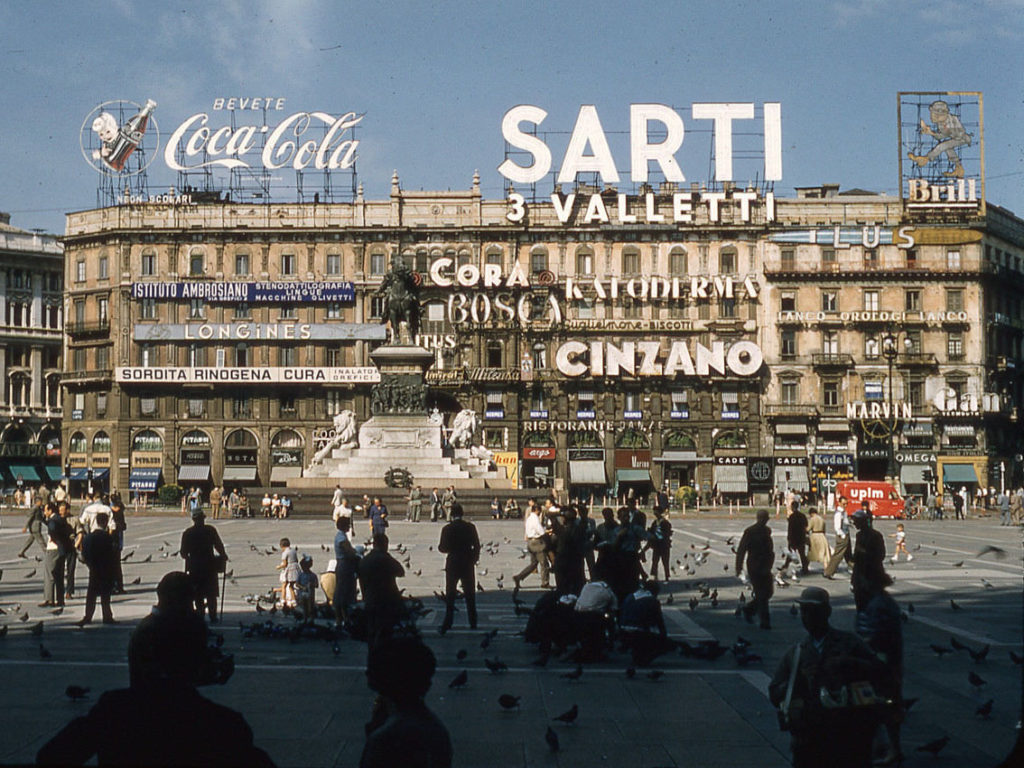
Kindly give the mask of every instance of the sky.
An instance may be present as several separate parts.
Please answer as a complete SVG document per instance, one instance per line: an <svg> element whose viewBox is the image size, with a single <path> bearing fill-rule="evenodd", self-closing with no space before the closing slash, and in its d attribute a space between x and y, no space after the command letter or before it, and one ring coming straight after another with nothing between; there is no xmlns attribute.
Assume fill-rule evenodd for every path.
<svg viewBox="0 0 1024 768"><path fill-rule="evenodd" d="M86 116L106 101L153 101L161 140L191 115L208 113L212 128L227 124L226 113L211 110L217 98L283 97L286 108L266 121L300 112L358 113L356 172L368 199L386 199L394 170L406 190L468 190L478 170L485 199L503 199L505 178L496 170L506 157L501 118L516 104L536 105L548 113L539 129L559 165L581 105L595 105L618 169L628 176L630 104L668 104L683 116L687 133L677 157L688 182L711 177L709 122L693 120L689 107L695 102L753 102L759 118L739 130L757 132L763 103L781 103L782 175L775 194L791 196L794 188L829 183L893 194L899 191L896 105L899 91L979 91L983 93L987 200L1024 215L1024 0L929 0L838 0L814 2L731 2L720 0L605 2L357 2L286 0L175 2L0 2L0 77L9 107L0 117L0 211L11 212L14 226L63 234L65 213L96 207L99 176L83 155L80 137ZM179 178L163 162L162 148L146 171L150 193L166 192ZM283 175L274 200L295 200L294 175ZM747 159L737 173L754 177L757 164ZM240 126L253 115L235 113Z"/></svg>

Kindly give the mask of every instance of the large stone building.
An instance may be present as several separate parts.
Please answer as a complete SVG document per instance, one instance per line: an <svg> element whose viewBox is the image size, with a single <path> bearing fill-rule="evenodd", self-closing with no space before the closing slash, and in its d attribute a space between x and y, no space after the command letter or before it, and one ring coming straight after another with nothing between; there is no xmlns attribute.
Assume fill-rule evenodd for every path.
<svg viewBox="0 0 1024 768"><path fill-rule="evenodd" d="M5 491L59 479L61 475L61 417L60 378L62 373L63 281L63 249L54 237L26 231L11 226L9 213L0 215L0 371L3 383L2 420L0 427L0 480Z"/></svg>
<svg viewBox="0 0 1024 768"><path fill-rule="evenodd" d="M113 487L151 489L158 483L267 485L286 482L309 463L334 413L351 408L361 422L369 417L374 375L368 352L385 338L377 289L393 257L402 256L422 277L422 319L418 342L435 352L430 405L446 417L470 407L483 416L480 440L524 487L560 486L579 496L689 484L739 499L781 487L826 489L844 474L900 477L910 492L922 490L929 470L956 484L1020 482L1022 444L1015 418L1020 402L1024 222L990 204L985 213L907 212L900 199L821 186L784 200L755 190L643 189L639 196L581 186L550 201L483 200L476 178L468 192L414 192L402 190L396 174L388 200L258 205L227 202L124 205L68 214L66 238L66 305L73 314L66 357L64 438L74 467L110 468Z"/></svg>

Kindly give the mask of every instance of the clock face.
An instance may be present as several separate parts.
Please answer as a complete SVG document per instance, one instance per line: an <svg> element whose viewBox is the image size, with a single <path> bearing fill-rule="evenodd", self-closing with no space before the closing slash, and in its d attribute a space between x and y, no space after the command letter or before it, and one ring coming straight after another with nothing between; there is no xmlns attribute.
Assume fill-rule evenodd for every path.
<svg viewBox="0 0 1024 768"><path fill-rule="evenodd" d="M859 423L864 434L869 437L875 439L884 439L889 437L896 429L896 422L882 419L862 419Z"/></svg>
<svg viewBox="0 0 1024 768"><path fill-rule="evenodd" d="M752 479L760 481L765 481L769 479L771 475L771 468L768 462L760 461L756 461L751 464L749 472Z"/></svg>

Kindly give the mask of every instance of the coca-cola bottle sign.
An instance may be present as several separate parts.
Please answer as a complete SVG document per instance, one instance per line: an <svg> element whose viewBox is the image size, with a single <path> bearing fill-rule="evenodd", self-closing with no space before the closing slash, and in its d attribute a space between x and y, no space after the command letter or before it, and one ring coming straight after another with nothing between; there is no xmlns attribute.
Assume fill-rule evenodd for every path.
<svg viewBox="0 0 1024 768"><path fill-rule="evenodd" d="M127 100L114 100L100 104L87 115L80 130L80 143L83 155L93 168L102 174L127 176L141 173L152 161L159 151L160 138L159 131L153 112L156 107L156 101L148 100L143 104Z"/></svg>

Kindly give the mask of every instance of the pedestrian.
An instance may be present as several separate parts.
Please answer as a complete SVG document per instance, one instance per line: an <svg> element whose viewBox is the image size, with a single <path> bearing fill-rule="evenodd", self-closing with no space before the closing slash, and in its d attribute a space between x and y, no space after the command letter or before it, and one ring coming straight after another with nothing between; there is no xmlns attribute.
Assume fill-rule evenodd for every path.
<svg viewBox="0 0 1024 768"><path fill-rule="evenodd" d="M1006 490L1001 490L997 497L997 503L1000 510L1000 526L1008 526L1013 525L1010 510L1010 496Z"/></svg>
<svg viewBox="0 0 1024 768"><path fill-rule="evenodd" d="M83 559L89 570L89 576L86 599L85 616L75 625L82 627L91 623L98 598L100 602L104 625L116 623L111 610L111 595L115 579L117 555L113 538L108 529L107 513L101 512L96 515L95 522L97 527L85 536L83 542Z"/></svg>
<svg viewBox="0 0 1024 768"><path fill-rule="evenodd" d="M540 570L541 588L546 589L550 588L549 572L549 561L547 556L548 544L548 537L538 509L531 498L531 504L527 512L524 522L524 535L530 562L520 573L514 576L515 587L520 587L522 580L535 571Z"/></svg>
<svg viewBox="0 0 1024 768"><path fill-rule="evenodd" d="M227 513L230 518L235 518L240 516L239 511L239 507L240 499L238 489L236 488L231 490L231 492L228 497L227 506Z"/></svg>
<svg viewBox="0 0 1024 768"><path fill-rule="evenodd" d="M293 503L288 495L282 495L281 502L280 512L279 514L281 519L286 519L291 517L293 507Z"/></svg>
<svg viewBox="0 0 1024 768"><path fill-rule="evenodd" d="M962 486L959 492L954 498L954 505L956 513L956 519L967 519L968 493L966 486ZM985 492L983 488L979 488L979 491L982 495L983 501ZM957 504L957 497L961 500ZM979 512L976 506L975 513Z"/></svg>
<svg viewBox="0 0 1024 768"><path fill-rule="evenodd" d="M332 515L333 520L336 522L341 517L345 517L351 521L353 516L353 509L348 505L347 498L342 497L339 504L335 506Z"/></svg>
<svg viewBox="0 0 1024 768"><path fill-rule="evenodd" d="M567 505L561 509L560 514L555 521L556 527L553 531L554 567L556 589L559 594L579 595L585 582L585 573L586 551L588 546L587 535L584 525L580 522L575 505Z"/></svg>
<svg viewBox="0 0 1024 768"><path fill-rule="evenodd" d="M501 518L501 506L498 497L494 495L490 503L490 515L493 520L497 520Z"/></svg>
<svg viewBox="0 0 1024 768"><path fill-rule="evenodd" d="M413 522L419 522L422 509L423 497L422 489L420 485L412 486L407 497L408 504L407 515L407 519Z"/></svg>
<svg viewBox="0 0 1024 768"><path fill-rule="evenodd" d="M872 515L869 509L869 503L866 499L853 516L853 523L857 531L853 556L854 560L851 581L857 610L863 610L869 595L869 590L880 584L886 586L893 583L884 570L884 564L886 552L883 535L872 527Z"/></svg>
<svg viewBox="0 0 1024 768"><path fill-rule="evenodd" d="M896 532L892 535L895 541L894 553L890 561L893 565L897 560L900 553L905 555L908 562L914 560L913 556L906 547L906 533L903 523L898 523Z"/></svg>
<svg viewBox="0 0 1024 768"><path fill-rule="evenodd" d="M313 559L310 555L306 554L300 558L299 564L300 570L296 583L296 593L298 606L302 614L304 623L312 623L317 616L317 604L316 600L319 581L317 574L312 571Z"/></svg>
<svg viewBox="0 0 1024 768"><path fill-rule="evenodd" d="M903 667L903 622L900 609L896 602L887 592L884 584L873 584L868 586L868 598L864 609L856 614L855 631L868 645L887 670L886 684L877 692L892 704L883 710L883 727L877 732L885 752L873 765L888 766L901 763L903 758L901 751L900 726L905 713L902 697Z"/></svg>
<svg viewBox="0 0 1024 768"><path fill-rule="evenodd" d="M815 507L810 507L807 526L809 546L808 560L812 562L820 562L824 570L831 559L832 554L825 531L826 527L824 518L820 515Z"/></svg>
<svg viewBox="0 0 1024 768"><path fill-rule="evenodd" d="M280 578L282 607L287 611L294 609L297 605L296 585L300 571L297 551L292 547L289 538L282 538L279 543L281 551L281 561L277 566L277 570L281 571Z"/></svg>
<svg viewBox="0 0 1024 768"><path fill-rule="evenodd" d="M417 765L435 768L451 768L453 749L448 731L436 715L427 708L425 701L436 667L436 659L433 653L418 637L390 638L369 650L366 674L367 685L378 694L370 721L366 726L366 741L358 768L389 768L400 765Z"/></svg>
<svg viewBox="0 0 1024 768"><path fill-rule="evenodd" d="M344 497L344 494L340 486L340 484L336 484L334 491L333 491L331 503L332 508L337 507L341 502Z"/></svg>
<svg viewBox="0 0 1024 768"><path fill-rule="evenodd" d="M801 567L800 573L805 576L808 572L808 557L807 553L808 533L808 521L806 515L799 509L800 503L795 497L788 509L787 532L787 548L798 556Z"/></svg>
<svg viewBox="0 0 1024 768"><path fill-rule="evenodd" d="M375 497L370 508L370 533L371 537L376 535L385 533L389 525L388 520L388 510L386 506L379 497Z"/></svg>
<svg viewBox="0 0 1024 768"><path fill-rule="evenodd" d="M662 563L665 583L669 582L669 567L671 547L672 527L667 515L667 509L657 508L655 512L655 518L648 531L647 548L652 554L652 560L650 572L650 580L657 581L658 562Z"/></svg>
<svg viewBox="0 0 1024 768"><path fill-rule="evenodd" d="M120 559L124 546L124 538L127 527L124 504L119 493L115 490L109 498L109 506L114 528L113 534L115 550L117 554L115 581L113 594L125 594L122 564Z"/></svg>
<svg viewBox="0 0 1024 768"><path fill-rule="evenodd" d="M464 595L468 620L471 629L475 629L477 625L475 570L481 547L477 530L473 524L463 519L463 509L461 504L457 503L452 508L453 519L442 528L438 547L438 551L446 555L445 572L445 616L440 629L442 635L452 627L457 592L460 584Z"/></svg>
<svg viewBox="0 0 1024 768"><path fill-rule="evenodd" d="M757 510L755 523L745 529L736 551L735 572L738 578L742 572L745 559L747 572L753 593L752 598L743 607L742 612L748 623L752 623L754 613L758 614L761 629L771 629L769 602L774 590L774 583L771 570L774 562L774 553L771 535L771 530L768 526L769 514L766 509Z"/></svg>
<svg viewBox="0 0 1024 768"><path fill-rule="evenodd" d="M108 522L108 531L113 534L116 529L111 510L106 496L101 494L93 494L88 496L88 501L81 513L80 519L87 533L98 530L97 516L101 513L105 515Z"/></svg>
<svg viewBox="0 0 1024 768"><path fill-rule="evenodd" d="M1020 525L1024 516L1024 489L1018 489L1017 492L1013 493L1010 501L1011 515L1011 521L1013 525Z"/></svg>
<svg viewBox="0 0 1024 768"><path fill-rule="evenodd" d="M352 522L350 517L340 516L336 521L336 532L333 545L335 562L335 585L332 601L336 619L336 625L340 630L348 620L351 607L356 601L356 576L359 556L351 541L350 534Z"/></svg>
<svg viewBox="0 0 1024 768"><path fill-rule="evenodd" d="M279 494L275 493L272 495L271 506L271 517L274 519L281 519L281 513L282 509L281 500Z"/></svg>
<svg viewBox="0 0 1024 768"><path fill-rule="evenodd" d="M358 577L365 607L367 622L367 640L369 648L373 648L383 641L392 636L395 627L402 618L403 610L401 592L397 584L397 579L405 576L404 567L388 552L389 542L387 535L382 532L373 535L373 548L358 563Z"/></svg>
<svg viewBox="0 0 1024 768"><path fill-rule="evenodd" d="M436 522L442 513L442 497L437 487L433 487L430 497L431 522Z"/></svg>
<svg viewBox="0 0 1024 768"><path fill-rule="evenodd" d="M48 541L44 554L44 570L43 601L38 607L65 606L65 565L67 552L73 548L71 528L59 513L55 503L48 503L43 507Z"/></svg>
<svg viewBox="0 0 1024 768"><path fill-rule="evenodd" d="M190 490L188 500L188 508L190 515L195 512L201 510L202 506L202 498L201 493L198 487L193 486Z"/></svg>
<svg viewBox="0 0 1024 768"><path fill-rule="evenodd" d="M888 672L868 646L854 634L830 627L831 611L829 593L820 587L805 588L797 601L807 636L785 654L769 686L769 699L779 710L780 725L790 732L793 768L818 768L822 766L838 766L842 768L867 768L871 765L872 737L881 719L873 698L865 696L868 706L856 706L854 691L866 691L869 682L875 691L885 687Z"/></svg>
<svg viewBox="0 0 1024 768"><path fill-rule="evenodd" d="M833 517L833 524L835 539L835 547L827 565L824 570L824 576L829 579L833 579L840 563L845 560L849 569L853 563L852 548L850 538L850 525L849 518L846 512L846 497L838 496Z"/></svg>
<svg viewBox="0 0 1024 768"><path fill-rule="evenodd" d="M272 500L269 492L265 492L261 502L261 507L264 518L270 518L272 514Z"/></svg>
<svg viewBox="0 0 1024 768"><path fill-rule="evenodd" d="M931 520L940 520L944 519L944 515L943 510L944 500L941 493L937 493L930 498L931 509Z"/></svg>
<svg viewBox="0 0 1024 768"><path fill-rule="evenodd" d="M66 553L64 559L65 591L65 601L74 598L75 588L75 580L77 565L81 557L81 553L85 531L80 519L77 515L71 514L69 502L65 500L58 505L59 512L68 524L71 535L71 547Z"/></svg>
<svg viewBox="0 0 1024 768"><path fill-rule="evenodd" d="M573 632L580 646L577 660L581 663L597 662L606 659L614 629L614 618L617 612L618 600L610 585L598 574L595 578L583 586L578 597L573 606Z"/></svg>
<svg viewBox="0 0 1024 768"><path fill-rule="evenodd" d="M215 520L219 519L223 497L223 491L219 486L215 485L211 490L209 496L209 500L213 519Z"/></svg>
<svg viewBox="0 0 1024 768"><path fill-rule="evenodd" d="M182 533L179 551L185 562L185 571L191 576L196 610L202 617L208 609L211 622L218 622L218 594L217 575L225 570L228 559L225 548L215 527L205 524L205 516L201 509L197 509L191 513L193 525Z"/></svg>
<svg viewBox="0 0 1024 768"><path fill-rule="evenodd" d="M659 586L655 578L642 583L637 590L628 595L622 602L619 614L619 630L623 648L631 652L634 666L649 666L656 657L676 648L676 644L669 639L661 605L658 599Z"/></svg>
<svg viewBox="0 0 1024 768"><path fill-rule="evenodd" d="M451 511L457 500L457 494L454 485L450 485L445 490L442 496L441 503L445 518L446 521L451 522Z"/></svg>
<svg viewBox="0 0 1024 768"><path fill-rule="evenodd" d="M26 553L33 543L37 543L45 553L47 545L47 539L43 532L45 524L44 508L41 503L32 507L27 517L21 533L28 533L28 537L17 557L27 559Z"/></svg>

